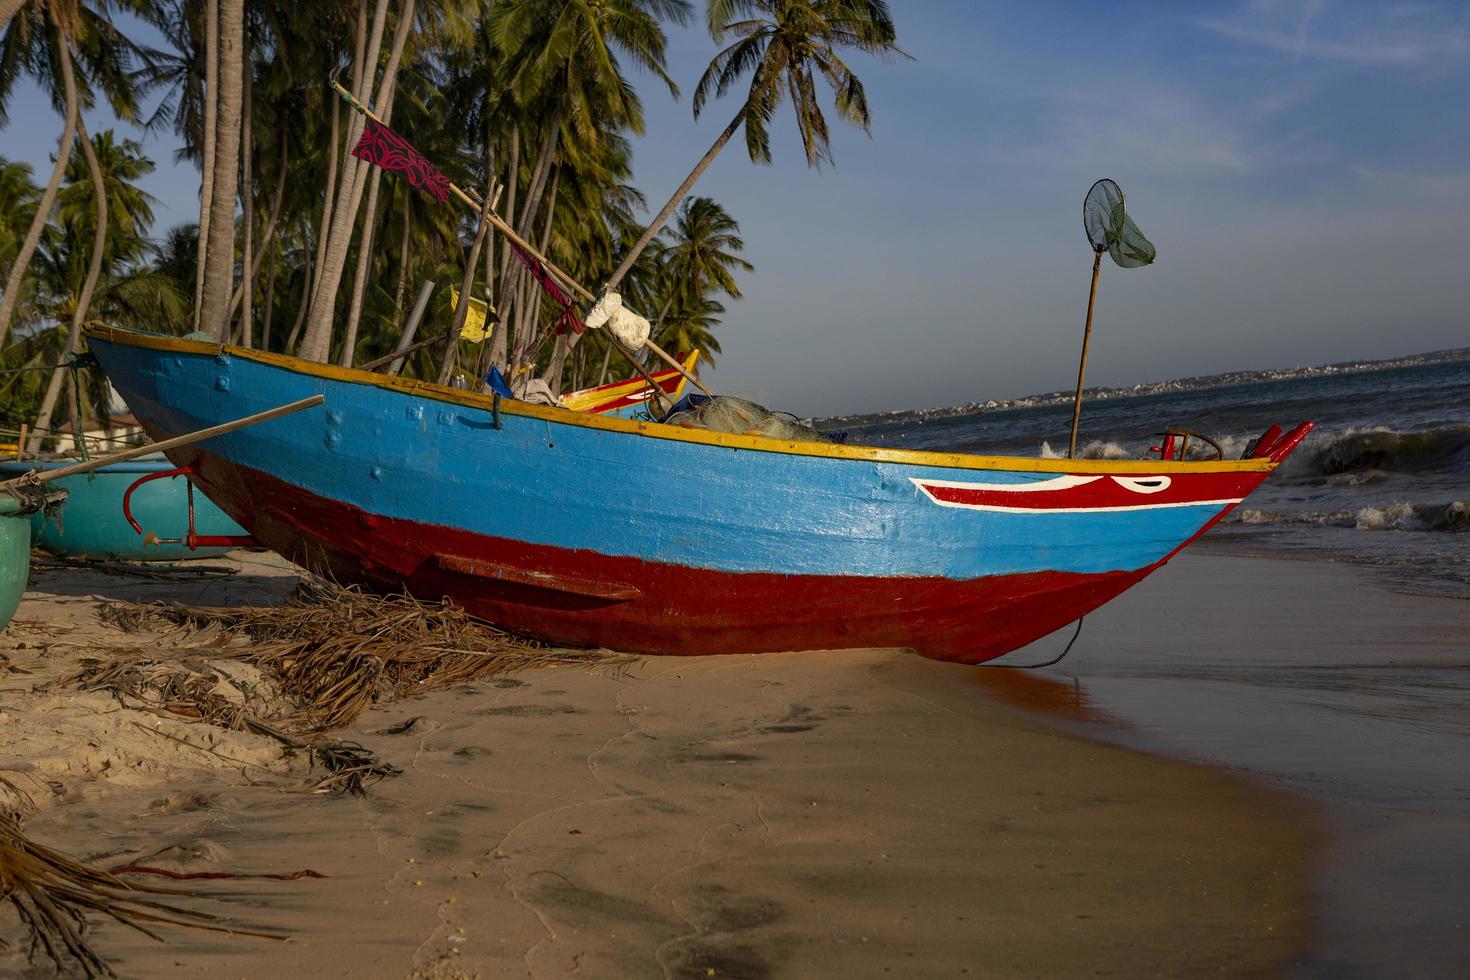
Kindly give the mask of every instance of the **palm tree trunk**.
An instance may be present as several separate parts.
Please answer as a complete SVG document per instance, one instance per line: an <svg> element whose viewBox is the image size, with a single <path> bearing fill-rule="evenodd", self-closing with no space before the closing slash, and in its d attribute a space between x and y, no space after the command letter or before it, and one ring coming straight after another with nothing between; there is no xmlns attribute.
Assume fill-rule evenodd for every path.
<svg viewBox="0 0 1470 980"><path fill-rule="evenodd" d="M5 26L28 0L0 0L0 28Z"/></svg>
<svg viewBox="0 0 1470 980"><path fill-rule="evenodd" d="M203 303L198 328L211 337L223 339L228 335L228 308L233 285L235 212L239 165L242 110L242 89L245 40L244 23L244 0L218 0L220 13L219 92L213 192L210 217L210 236L213 243L206 256Z"/></svg>
<svg viewBox="0 0 1470 980"><path fill-rule="evenodd" d="M19 298L24 277L46 227L72 153L80 117L76 81L69 50L65 38L58 32L59 61L61 66L66 103L66 111L64 127L50 179L39 201L29 229L7 277L3 297L0 297L0 346L4 343Z"/></svg>
<svg viewBox="0 0 1470 980"><path fill-rule="evenodd" d="M219 33L218 28L218 0L205 0L205 88L203 104L204 122L204 142L202 150L201 176L200 215L197 231L196 277L193 312L193 330L199 330L202 310L211 221L217 130Z"/></svg>
<svg viewBox="0 0 1470 980"><path fill-rule="evenodd" d="M362 308L372 255L372 242L380 180L382 171L375 167L369 176L369 187L365 221L362 228L352 293L348 309L348 318L339 364L344 367L349 367L353 364Z"/></svg>
<svg viewBox="0 0 1470 980"><path fill-rule="evenodd" d="M327 163L327 174L322 213L317 229L316 240L315 267L320 268L325 256L335 197L336 179L338 167L338 153L341 105L338 99L331 98L330 146Z"/></svg>
<svg viewBox="0 0 1470 980"><path fill-rule="evenodd" d="M664 223L733 136L745 118L745 109L743 107L722 132L632 247L621 263L609 278L604 288L610 291L615 289L631 269L642 252L663 227Z"/></svg>
<svg viewBox="0 0 1470 980"><path fill-rule="evenodd" d="M365 183L359 179L366 165L348 153L344 158L336 208L334 213L325 256L318 273L318 282L299 356L323 362L329 358L337 295L356 223ZM386 108L384 95L390 93L412 17L413 0L408 0L395 33L393 51L373 102L380 112ZM364 63L363 85L369 85L375 76L387 14L388 0L378 0ZM348 128L348 145L354 145L361 135L364 117L354 113Z"/></svg>
<svg viewBox="0 0 1470 980"><path fill-rule="evenodd" d="M437 382L441 385L448 384L454 373L459 345L459 333L465 322L474 279L475 268L488 231L489 223L485 218L490 208L490 200L487 196L474 241L466 261L458 302L455 309Z"/></svg>
<svg viewBox="0 0 1470 980"><path fill-rule="evenodd" d="M108 219L108 205L105 181L95 149L87 135L84 122L79 119L77 125L79 138L89 170L95 198L96 220L92 253L86 278L76 300L65 348L66 355L74 354L78 349L81 328L89 310L91 299L100 275L106 243ZM36 425L37 432L32 451L38 451L46 430L50 428L54 409L71 367L59 366L53 371L39 409ZM66 43L61 45L65 52Z"/></svg>
<svg viewBox="0 0 1470 980"><path fill-rule="evenodd" d="M512 127L511 144L505 185L507 194L506 212L514 216L516 209L516 201L518 185L520 145L520 129L518 125ZM504 295L498 305L504 306L510 297L510 284L506 282L507 271L512 258L511 244L508 238L505 243L499 267L499 277L502 291Z"/></svg>
<svg viewBox="0 0 1470 980"><path fill-rule="evenodd" d="M282 349L282 353L291 354L296 350L297 340L301 332L309 306L313 287L313 267L312 254L309 249L303 249L304 258L303 281L303 287L296 318L291 331Z"/></svg>
<svg viewBox="0 0 1470 980"><path fill-rule="evenodd" d="M269 351L270 330L272 322L278 267L279 249L279 243L272 239L266 238L269 242L267 249L270 254L270 259L266 290L266 297L260 341L260 350Z"/></svg>
<svg viewBox="0 0 1470 980"><path fill-rule="evenodd" d="M287 140L283 129L282 140L281 170L273 194L271 209L264 229L258 239L263 242L270 242L279 219L284 199L288 157ZM266 250L261 250L249 265L245 276L231 297L230 312L232 317L242 301L247 283L252 283L258 274Z"/></svg>
<svg viewBox="0 0 1470 980"><path fill-rule="evenodd" d="M253 65L248 53L244 59L242 85L243 89L240 204L242 213L242 281L238 289L242 297L239 333L240 343L247 348L253 346L253 298L254 288L253 237L255 212L252 164L253 150L252 113Z"/></svg>
<svg viewBox="0 0 1470 980"><path fill-rule="evenodd" d="M532 171L531 179L519 218L514 226L518 235L524 240L530 240L535 216L540 206L541 197L546 189L546 179L553 167L552 161L559 135L559 113L555 113L544 138ZM511 289L520 283L525 272L524 267L515 261L505 272ZM517 219L512 207L511 218Z"/></svg>
<svg viewBox="0 0 1470 980"><path fill-rule="evenodd" d="M599 386L606 383L609 370L611 355L613 348L610 339L605 345L605 350L601 367L596 384Z"/></svg>
<svg viewBox="0 0 1470 980"><path fill-rule="evenodd" d="M365 222L362 229L352 295L348 310L348 320L340 362L343 367L350 367L353 361L372 254L371 250L382 169L371 167ZM397 72L408 33L413 21L415 0L409 0L401 11L376 105L385 125L391 124Z"/></svg>

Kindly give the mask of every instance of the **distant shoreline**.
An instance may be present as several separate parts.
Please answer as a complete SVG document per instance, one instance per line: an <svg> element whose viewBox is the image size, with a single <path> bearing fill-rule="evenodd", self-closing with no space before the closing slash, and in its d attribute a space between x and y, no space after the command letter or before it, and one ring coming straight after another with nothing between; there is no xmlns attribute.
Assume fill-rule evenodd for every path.
<svg viewBox="0 0 1470 980"><path fill-rule="evenodd" d="M1084 401L1147 396L1178 391L1197 391L1319 376L1362 373L1435 364L1470 361L1470 346L1371 361L1359 360L1297 367L1228 372L1111 388L1097 387L1084 389ZM1040 407L1070 403L1075 394L1074 390L1061 390L1012 399L977 401L955 406L898 410L827 417L816 420L823 429L841 426L859 426L910 419L934 419L985 412Z"/></svg>

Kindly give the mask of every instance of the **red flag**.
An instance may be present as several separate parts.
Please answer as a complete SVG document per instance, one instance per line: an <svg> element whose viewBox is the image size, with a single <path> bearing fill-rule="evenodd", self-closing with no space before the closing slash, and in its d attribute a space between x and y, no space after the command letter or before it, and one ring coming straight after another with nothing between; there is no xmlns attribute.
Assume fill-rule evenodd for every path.
<svg viewBox="0 0 1470 980"><path fill-rule="evenodd" d="M361 138L352 152L353 156L386 170L404 175L412 186L429 194L442 203L448 202L450 181L406 141L388 127L370 118L366 118Z"/></svg>

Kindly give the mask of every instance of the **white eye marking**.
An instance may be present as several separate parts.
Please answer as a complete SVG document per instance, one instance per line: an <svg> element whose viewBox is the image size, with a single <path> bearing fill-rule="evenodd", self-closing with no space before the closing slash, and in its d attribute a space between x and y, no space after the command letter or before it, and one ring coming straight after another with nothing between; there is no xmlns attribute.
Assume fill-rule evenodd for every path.
<svg viewBox="0 0 1470 980"><path fill-rule="evenodd" d="M1115 476L1111 478L1119 485L1134 492L1142 494L1153 494L1166 490L1171 484L1171 478L1166 476L1146 477L1139 478Z"/></svg>

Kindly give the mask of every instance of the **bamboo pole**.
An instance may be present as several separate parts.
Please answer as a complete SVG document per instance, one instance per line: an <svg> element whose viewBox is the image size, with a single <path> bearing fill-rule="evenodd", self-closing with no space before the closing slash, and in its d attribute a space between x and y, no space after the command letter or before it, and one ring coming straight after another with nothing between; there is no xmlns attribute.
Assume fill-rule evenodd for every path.
<svg viewBox="0 0 1470 980"><path fill-rule="evenodd" d="M446 333L416 342L388 354L356 366L356 370L371 371L392 361L396 364L408 355L426 347L446 341L451 334ZM396 374L395 368L391 368L385 373Z"/></svg>
<svg viewBox="0 0 1470 980"><path fill-rule="evenodd" d="M491 208L487 209L477 195L467 192L454 183L448 182L449 190L463 203L482 215L482 219L543 264L548 271L567 288L593 303L597 301L597 296L553 263L538 249L523 238ZM706 394L714 398L715 392L689 372L670 355L650 339L644 343L657 356ZM334 77L328 82L343 100L365 116L382 125L388 124L340 84ZM647 373L626 346L609 332L608 337L647 379Z"/></svg>
<svg viewBox="0 0 1470 980"><path fill-rule="evenodd" d="M1078 433L1084 381L1100 267L1103 251L1096 251L1092 274L1085 324L1084 337L1080 361L1069 444L1068 459L1075 458L1076 445Z"/></svg>
<svg viewBox="0 0 1470 980"><path fill-rule="evenodd" d="M195 443L216 436L244 428L320 405L326 400L323 394L317 394L307 398L225 423L199 430L159 442L137 447L54 470L33 471L21 477L0 483L0 491L24 482L43 483L87 472L114 463Z"/></svg>

